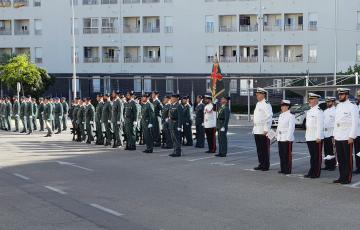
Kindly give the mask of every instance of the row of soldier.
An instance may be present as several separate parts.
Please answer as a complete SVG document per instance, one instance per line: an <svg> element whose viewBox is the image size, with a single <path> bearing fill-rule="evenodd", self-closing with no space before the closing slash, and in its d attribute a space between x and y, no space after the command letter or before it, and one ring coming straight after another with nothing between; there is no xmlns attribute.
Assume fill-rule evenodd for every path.
<svg viewBox="0 0 360 230"><path fill-rule="evenodd" d="M112 146L114 149L123 146L125 150L136 150L136 144L145 145L144 153L152 153L155 147L160 147L173 150L170 156L179 158L182 154L182 145L189 146L193 146L192 117L193 112L189 97L186 96L181 98L177 95L166 96L160 102L159 93L155 91L151 93L136 97L131 90L125 94L118 92L113 92L112 95L107 94L103 95L97 95L96 102L96 109L90 97L84 99L76 98L73 102L69 112L73 127L72 131L73 137L73 141L84 142L90 144L94 141L98 145ZM227 134L230 112L228 105L230 98L226 97L221 98L220 105L217 110L213 102L211 96L198 96L196 100L195 114L196 140L195 148L204 148L205 138L206 135L209 149L207 153L212 154L216 152L216 132L218 132L219 153L215 156L225 157L227 153Z"/></svg>
<svg viewBox="0 0 360 230"><path fill-rule="evenodd" d="M360 174L360 120L359 115L360 105L349 101L350 89L344 88L338 88L338 98L332 97L326 97L327 108L324 112L319 106L320 95L313 93L308 93L308 101L310 108L306 113L306 124L305 141L307 145L310 156L310 167L308 173L303 177L314 179L320 177L322 170L332 171L339 167L339 178L333 181L335 183L347 184L351 183L353 173ZM276 132L271 131L273 113L270 103L265 100L267 91L259 87L256 91L256 96L258 101L254 113L254 125L253 132L255 139L257 149L259 164L254 170L268 171L270 166L270 142L274 137L278 143L281 170L278 172L284 174L291 174L292 170L292 151L294 139L295 123L295 117L290 111L291 103L288 99L281 102L281 111ZM322 163L322 157L324 147L324 155L325 167L321 169ZM354 153L356 169L353 172L353 155ZM360 92L357 92L358 102L360 102Z"/></svg>
<svg viewBox="0 0 360 230"><path fill-rule="evenodd" d="M56 129L57 131L55 135L67 130L67 119L69 106L65 98L41 98L38 101L30 96L23 96L19 98L15 95L13 98L7 97L0 99L0 129L2 130L31 134L36 130L43 131L48 128L48 134L45 136L51 136ZM11 120L14 119L14 128L11 121Z"/></svg>

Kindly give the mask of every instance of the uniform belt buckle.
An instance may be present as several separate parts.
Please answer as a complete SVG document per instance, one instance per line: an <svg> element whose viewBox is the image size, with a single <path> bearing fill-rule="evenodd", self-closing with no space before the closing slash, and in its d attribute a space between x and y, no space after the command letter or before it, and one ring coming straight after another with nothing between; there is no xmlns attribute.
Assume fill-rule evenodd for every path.
<svg viewBox="0 0 360 230"><path fill-rule="evenodd" d="M327 127L326 129L325 127L325 131L328 131Z"/></svg>

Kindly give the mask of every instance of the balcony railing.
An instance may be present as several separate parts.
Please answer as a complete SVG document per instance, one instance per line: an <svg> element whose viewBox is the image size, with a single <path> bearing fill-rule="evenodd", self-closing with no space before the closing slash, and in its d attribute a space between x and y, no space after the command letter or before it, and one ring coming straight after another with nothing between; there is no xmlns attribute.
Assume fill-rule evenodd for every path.
<svg viewBox="0 0 360 230"><path fill-rule="evenodd" d="M282 31L282 26L278 25L264 25L263 30L266 31Z"/></svg>
<svg viewBox="0 0 360 230"><path fill-rule="evenodd" d="M113 33L117 33L117 28L113 27L111 27L103 28L105 27L101 28L101 32L105 34Z"/></svg>
<svg viewBox="0 0 360 230"><path fill-rule="evenodd" d="M282 58L281 57L271 56L264 56L263 61L266 62L281 62Z"/></svg>
<svg viewBox="0 0 360 230"><path fill-rule="evenodd" d="M303 61L303 57L296 57L292 56L294 57L286 57L284 58L284 62L302 62Z"/></svg>
<svg viewBox="0 0 360 230"><path fill-rule="evenodd" d="M308 57L308 62L311 63L316 63L317 61L317 57L311 56Z"/></svg>
<svg viewBox="0 0 360 230"><path fill-rule="evenodd" d="M165 26L164 28L164 32L167 33L173 33L173 27L171 26Z"/></svg>
<svg viewBox="0 0 360 230"><path fill-rule="evenodd" d="M115 63L119 62L119 61L118 57L103 57L102 60L103 63Z"/></svg>
<svg viewBox="0 0 360 230"><path fill-rule="evenodd" d="M144 27L144 28L143 32L146 33L159 33L160 32L160 28L158 27Z"/></svg>
<svg viewBox="0 0 360 230"><path fill-rule="evenodd" d="M29 35L29 33L30 35L29 30L15 30L14 33L16 35Z"/></svg>
<svg viewBox="0 0 360 230"><path fill-rule="evenodd" d="M159 0L142 0L142 3L158 3L161 1Z"/></svg>
<svg viewBox="0 0 360 230"><path fill-rule="evenodd" d="M138 27L134 27L124 26L124 33L139 33L140 32L140 28Z"/></svg>
<svg viewBox="0 0 360 230"><path fill-rule="evenodd" d="M98 4L98 0L83 0L83 5L94 5Z"/></svg>
<svg viewBox="0 0 360 230"><path fill-rule="evenodd" d="M140 3L140 0L123 0L123 3L126 4L132 4L135 3L133 4Z"/></svg>
<svg viewBox="0 0 360 230"><path fill-rule="evenodd" d="M237 31L235 26L228 25L226 26L219 26L219 32L235 32Z"/></svg>
<svg viewBox="0 0 360 230"><path fill-rule="evenodd" d="M27 0L14 0L13 6L15 7L13 8L18 8L26 6L29 6L29 1Z"/></svg>
<svg viewBox="0 0 360 230"><path fill-rule="evenodd" d="M0 7L11 7L11 1L9 0L0 0Z"/></svg>
<svg viewBox="0 0 360 230"><path fill-rule="evenodd" d="M244 63L254 63L258 62L258 57L256 56L252 56L254 57L241 57L239 58L239 62Z"/></svg>
<svg viewBox="0 0 360 230"><path fill-rule="evenodd" d="M303 25L302 25L288 24L290 25L285 25L284 30L287 31L302 31L303 29Z"/></svg>
<svg viewBox="0 0 360 230"><path fill-rule="evenodd" d="M83 28L83 33L86 34L95 34L99 32L99 29L97 28Z"/></svg>
<svg viewBox="0 0 360 230"><path fill-rule="evenodd" d="M11 28L0 28L0 35L11 35L12 33Z"/></svg>
<svg viewBox="0 0 360 230"><path fill-rule="evenodd" d="M84 57L84 63L97 63L101 60L100 59L99 57Z"/></svg>
<svg viewBox="0 0 360 230"><path fill-rule="evenodd" d="M239 30L241 32L257 32L258 30L258 25L240 25Z"/></svg>
<svg viewBox="0 0 360 230"><path fill-rule="evenodd" d="M173 57L170 56L166 56L165 59L165 63L173 63Z"/></svg>
<svg viewBox="0 0 360 230"><path fill-rule="evenodd" d="M43 61L43 59L41 58L35 58L35 63L42 63Z"/></svg>
<svg viewBox="0 0 360 230"><path fill-rule="evenodd" d="M140 56L138 57L125 57L124 59L124 63L140 63L141 61L141 57Z"/></svg>
<svg viewBox="0 0 360 230"><path fill-rule="evenodd" d="M221 56L220 58L220 62L227 63L233 63L237 62L237 57L235 56Z"/></svg>
<svg viewBox="0 0 360 230"><path fill-rule="evenodd" d="M144 57L143 62L146 63L159 63L161 62L161 58L159 57Z"/></svg>
<svg viewBox="0 0 360 230"><path fill-rule="evenodd" d="M117 0L101 0L101 4L117 4Z"/></svg>

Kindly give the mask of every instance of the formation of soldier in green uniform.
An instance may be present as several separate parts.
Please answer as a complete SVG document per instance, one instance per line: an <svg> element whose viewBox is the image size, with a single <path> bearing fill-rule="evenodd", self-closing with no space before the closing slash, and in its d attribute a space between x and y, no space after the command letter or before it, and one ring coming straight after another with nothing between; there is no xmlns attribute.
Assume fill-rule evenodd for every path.
<svg viewBox="0 0 360 230"><path fill-rule="evenodd" d="M66 102L66 98L50 97L35 99L30 96L0 98L0 129L10 131L31 134L36 130L46 132L45 137L49 137L67 130L69 118L72 126L73 141L82 142L90 144L94 142L97 145L111 146L115 148L123 148L130 151L136 150L137 145L145 145L144 153L153 153L156 147L173 150L169 157L180 157L182 153L182 146L193 146L194 134L192 128L193 122L195 126L195 136L196 142L195 147L204 148L205 137L204 120L204 111L203 96L197 96L193 119L193 107L188 96L181 97L176 94L159 99L159 92L155 91L149 94L144 94L136 97L133 91L123 94L115 90L112 94L98 95L94 101L90 98L75 98L70 105ZM219 109L219 117L217 127L220 149L218 156L226 156L227 148L227 140L226 135L229 118L229 110L225 102Z"/></svg>

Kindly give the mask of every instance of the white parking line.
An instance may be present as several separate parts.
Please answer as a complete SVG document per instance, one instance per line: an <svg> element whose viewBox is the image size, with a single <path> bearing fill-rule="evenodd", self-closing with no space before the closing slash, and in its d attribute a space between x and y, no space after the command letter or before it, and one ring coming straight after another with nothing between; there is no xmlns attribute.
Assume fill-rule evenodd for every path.
<svg viewBox="0 0 360 230"><path fill-rule="evenodd" d="M308 158L310 158L310 156L305 156L307 157L296 158L291 161L296 161ZM279 163L276 163L269 165L272 166L280 165L280 161Z"/></svg>
<svg viewBox="0 0 360 230"><path fill-rule="evenodd" d="M57 161L57 163L61 165L65 165L74 167L88 171L92 171L91 172L95 170L88 168L76 165L75 163L61 161Z"/></svg>
<svg viewBox="0 0 360 230"><path fill-rule="evenodd" d="M209 159L214 158L216 157L213 155L214 156L204 157L192 159L187 160L187 161L192 162L196 161ZM228 153L227 156L230 156L239 154L244 153L251 152L255 151L253 149L249 150L248 150L231 153Z"/></svg>
<svg viewBox="0 0 360 230"><path fill-rule="evenodd" d="M52 191L60 194L64 195L68 194L66 192L61 190L62 189L58 189L54 187L50 186L43 186L46 188Z"/></svg>
<svg viewBox="0 0 360 230"><path fill-rule="evenodd" d="M234 166L237 164L230 163L218 162L214 162L212 163L211 164L211 165L215 165L226 166Z"/></svg>
<svg viewBox="0 0 360 230"><path fill-rule="evenodd" d="M28 180L26 181L30 180L30 178L25 176L18 173L14 173L13 175L20 178L24 180Z"/></svg>
<svg viewBox="0 0 360 230"><path fill-rule="evenodd" d="M110 209L97 204L92 203L92 204L89 205L100 210L108 213L118 217L125 215L123 214Z"/></svg>
<svg viewBox="0 0 360 230"><path fill-rule="evenodd" d="M360 188L358 186L360 185L360 181L357 182L349 185L344 185L345 187L356 188Z"/></svg>

